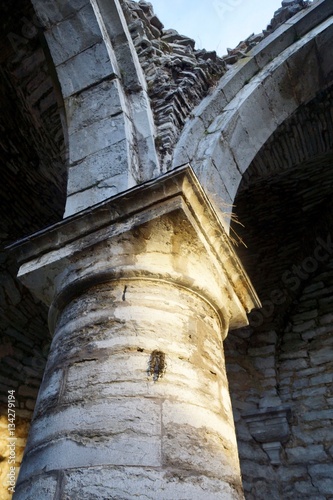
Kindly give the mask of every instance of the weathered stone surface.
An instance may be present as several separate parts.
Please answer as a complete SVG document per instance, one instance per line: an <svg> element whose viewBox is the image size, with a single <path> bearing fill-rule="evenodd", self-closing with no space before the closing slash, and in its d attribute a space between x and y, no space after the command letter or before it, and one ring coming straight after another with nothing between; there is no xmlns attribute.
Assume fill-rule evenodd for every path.
<svg viewBox="0 0 333 500"><path fill-rule="evenodd" d="M301 447L296 447L292 449L286 449L288 460L292 463L313 463L319 461L323 461L327 460L327 456L322 445L311 445L313 446Z"/></svg>
<svg viewBox="0 0 333 500"><path fill-rule="evenodd" d="M52 498L56 493L58 480L56 475L51 473L52 474L45 474L34 479L33 483L29 482L23 483L19 486L15 488L15 497L24 500L30 500L36 496L37 494L39 498Z"/></svg>
<svg viewBox="0 0 333 500"><path fill-rule="evenodd" d="M72 146L70 152L70 161L74 163L82 159L99 151L109 147L127 139L131 125L127 117L122 113L110 118L106 118L102 121L98 121L88 125L71 134L69 139ZM103 135L99 132L103 130Z"/></svg>
<svg viewBox="0 0 333 500"><path fill-rule="evenodd" d="M93 198L93 190L91 190L91 196L94 204L119 192L135 184L134 178L128 171L128 159L135 156L126 139L121 140L85 157L77 162L69 169L68 190L71 195L87 190L93 186L97 186L97 194L99 189L108 182L110 183L110 179L115 178L113 184L115 187L114 191L110 191L109 195L103 198L101 194ZM120 174L125 178L123 184L118 183ZM121 118L118 122L121 128Z"/></svg>
<svg viewBox="0 0 333 500"><path fill-rule="evenodd" d="M91 85L100 82L101 80L111 76L116 76L114 67L113 67L108 55L105 45L102 43L98 43L93 46L80 53L57 67L58 76L61 84L63 97L66 98L76 93L85 89Z"/></svg>
<svg viewBox="0 0 333 500"><path fill-rule="evenodd" d="M70 97L66 100L67 113L67 117L69 121L69 128L73 133L93 123L113 116L119 114L123 111L123 104L122 91L118 80L112 79L101 82L101 83L81 92L77 95ZM86 105L87 101L90 104Z"/></svg>
<svg viewBox="0 0 333 500"><path fill-rule="evenodd" d="M163 473L152 468L121 468L113 469L104 467L87 469L84 474L74 471L67 473L64 494L64 498L70 500L73 494L78 495L83 499L89 499L92 491L100 497L109 497L111 492L115 497L124 498L132 497L153 499L157 497L163 500L167 500L171 498L181 498L185 500L200 500L203 494L209 500L218 500L222 496L227 499L234 500L240 498L235 490L218 479L210 478L200 474L193 476L187 472L179 469Z"/></svg>
<svg viewBox="0 0 333 500"><path fill-rule="evenodd" d="M51 29L46 32L46 39L52 55L54 63L57 66L97 43L101 41L102 37L98 24L91 5L89 3L77 12L77 16L72 17L54 25Z"/></svg>
<svg viewBox="0 0 333 500"><path fill-rule="evenodd" d="M326 262L331 253L329 244L319 247L316 238L330 227L331 174L332 125L331 110L331 31L329 19L332 13L331 1L317 2L278 28L292 14L306 6L297 2L284 2L265 34L251 36L221 61L213 52L195 51L193 41L174 32L164 32L149 3L125 3L131 10L131 31L144 69L158 127L156 146L163 157L163 168L169 168L174 144L186 120L193 123L188 141L191 147L186 152L186 161L191 160L199 150L201 155L196 171L212 190L211 199L230 203L225 212L231 212L234 194L249 187L248 197L236 201L250 254L258 256L253 277L268 294L270 302L262 310L265 324L239 335L231 358L232 394L236 396L237 423L245 459L257 463L244 477L248 500L272 497L326 499L332 486L328 475L310 477L307 470L291 465L282 449L279 479L275 476L262 449L256 443L253 457L248 456L253 442L242 419L242 412L278 404L279 397L293 404L292 440L286 444L287 449L323 445L328 457L320 466L329 466L332 458L331 397L331 279ZM47 64L28 3L20 0L15 6L18 21L10 22L13 10L3 1L4 32L1 39L2 77L2 114L3 202L1 236L7 242L62 218L64 190L58 176L65 177L58 160L59 150L65 156L58 108ZM124 141L95 152L70 166L75 177L69 180L73 195L69 201L67 215L100 201L148 176L153 178L160 173L155 158L153 121L140 97L129 102L129 95L115 92L117 85L137 90L138 77L127 57L135 48L128 49L125 32L117 31L120 25L101 14L101 24L117 35L107 47L113 63L123 59L127 75L115 72L119 79L108 86L104 107L102 87L108 80L98 83L70 96L71 106L68 123L74 132L122 111L133 122L127 148ZM17 414L31 416L33 402L26 389L37 390L47 353L45 311L40 313L39 304L3 272L0 290L4 337L0 344L1 402L6 404L6 387L16 387L18 403ZM210 124L243 87L249 85L259 68L290 43L300 53L300 63L292 55L288 65L262 67L268 79L261 83L266 99L256 99L261 106L266 102L276 119L287 121L266 141L269 130L263 129L262 138L265 144L241 179L231 149L212 145L198 148L198 138L213 130L216 141L220 141L219 130L210 129ZM116 349L115 344L91 331L91 323L82 324L83 331L92 337L85 346L88 359L77 364L76 337L67 337L68 359L75 360L75 369L67 374L77 391L76 403L97 394L92 371L101 368L108 386L99 396L119 397L122 390L134 397L144 397L147 381L147 352L136 351L136 322L149 307L132 307L133 327L128 346L139 354L133 356L134 373L146 377L136 385L125 382L122 387L109 378L107 360L90 359L99 349L105 356ZM99 40L99 27L92 15L91 4L102 6L102 2L40 2L55 64L81 53ZM189 352L179 346L179 353L171 349L167 358L168 374L173 382L169 393L173 402L188 404L195 399L200 407L220 408L216 401L221 395L216 380L221 374L216 358L210 357L198 378L188 362ZM239 133L241 148L233 141L238 161L245 161L253 149L241 146L247 137L256 142L261 135L255 136L257 105L246 107L238 100L245 116L250 115L253 123L243 128L247 133ZM53 410L59 392L68 397L58 383L67 373L67 369L55 375L51 368L50 390L39 408L39 415ZM212 106L193 108L230 64L234 65L207 98ZM281 283L273 286L274 278L288 272L286 285L289 296L282 305L277 303ZM132 371L125 354L115 355L116 376ZM301 106L289 121L291 105L299 106L303 92L310 100L315 83L320 93L314 100ZM301 37L316 34L315 50L301 51ZM307 360L307 368L288 370L281 362L293 362L297 359ZM163 399L167 385L163 379L154 385L156 397ZM170 498L186 497L183 477L180 489L167 491ZM255 238L251 233L245 211L256 219ZM184 327L168 319L168 328L177 330L171 339L177 341L176 333ZM254 195L261 178L266 181L260 199ZM152 333L152 320L159 320L157 312L143 326ZM79 388L80 376L89 379L90 387ZM218 343L206 345L204 350L218 352ZM193 498L202 496L200 489L189 489ZM276 327L275 341L269 344L269 334ZM317 72L315 51L321 61L321 70ZM276 198L280 201L275 206L264 201ZM117 313L119 322L125 320L120 307ZM108 334L116 327L106 320ZM328 29L315 31L325 20ZM251 98L252 87L248 86L246 100ZM91 492L85 484L84 494L89 498ZM260 51L256 44L266 36ZM49 494L38 490L36 496L43 497ZM303 78L307 67L312 78ZM204 332L207 315L199 328ZM1 271L9 264L1 259ZM303 163L313 156L312 166ZM59 480L58 493L66 482ZM61 353L60 336L56 353ZM204 381L211 367L209 383ZM260 111L263 121L270 117ZM138 117L135 133L134 113ZM151 334L149 347L154 348ZM9 274L15 275L15 265Z"/></svg>
<svg viewBox="0 0 333 500"><path fill-rule="evenodd" d="M230 327L246 321L244 309L257 300L249 283L250 297L245 290L246 276L238 278L241 268L236 258L234 270L230 267L234 256L217 218L208 205L204 208L198 201L203 195L191 169L185 167L156 181L130 191L123 196L97 207L97 213L89 212L62 224L41 237L38 247L44 247L44 256L34 261L35 244L24 247L32 260L23 265L21 271L46 302L51 302L50 323L55 329L42 390L20 474L20 483L53 470L65 473L70 468L84 470L97 465L162 469L165 478L177 467L194 477L203 474L225 484L221 489L231 498L243 498L232 413L224 365L222 340L226 332L226 321ZM221 261L221 249L216 253L217 233L221 244L226 245L227 260ZM46 271L56 274L57 289L50 287ZM77 241L73 241L72 223L76 227ZM194 224L188 224L188 213L196 220ZM197 236L205 226L204 240ZM88 215L89 225L84 224L84 215ZM41 280L40 269L47 280ZM59 237L66 239L59 246ZM59 384L61 374L66 375Z"/></svg>
<svg viewBox="0 0 333 500"><path fill-rule="evenodd" d="M56 0L56 2L49 0L44 1L42 0L34 0L33 4L43 24L47 26L54 23L61 21L64 17L68 17L74 14L87 4L87 0L75 0L69 4L69 3L64 0Z"/></svg>

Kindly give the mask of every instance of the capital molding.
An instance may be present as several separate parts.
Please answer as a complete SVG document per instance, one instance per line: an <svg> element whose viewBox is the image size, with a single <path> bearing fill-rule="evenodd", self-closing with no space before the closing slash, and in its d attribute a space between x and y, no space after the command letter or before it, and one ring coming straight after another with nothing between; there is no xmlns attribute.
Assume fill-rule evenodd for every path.
<svg viewBox="0 0 333 500"><path fill-rule="evenodd" d="M144 278L165 280L188 288L209 301L219 314L226 334L228 329L237 328L247 324L247 313L261 304L245 272L219 219L193 171L189 165L184 165L154 180L135 187L68 218L48 228L19 241L10 247L16 254L20 266L18 277L35 295L51 307L51 314L56 315L64 297L74 296L80 288L115 279Z"/></svg>

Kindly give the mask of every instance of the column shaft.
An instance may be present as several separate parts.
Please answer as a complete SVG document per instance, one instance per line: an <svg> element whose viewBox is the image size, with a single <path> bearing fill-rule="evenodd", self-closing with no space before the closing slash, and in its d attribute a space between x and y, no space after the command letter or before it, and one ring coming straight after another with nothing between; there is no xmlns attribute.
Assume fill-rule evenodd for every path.
<svg viewBox="0 0 333 500"><path fill-rule="evenodd" d="M59 317L28 443L20 480L25 481L37 475L43 492L43 483L52 477L63 498L88 498L89 491L94 491L99 498L132 498L142 492L142 498L200 498L204 495L210 498L242 498L237 450L230 402L225 371L220 320L215 310L203 298L187 289L161 280L143 279L115 281L93 287L67 305Z"/></svg>

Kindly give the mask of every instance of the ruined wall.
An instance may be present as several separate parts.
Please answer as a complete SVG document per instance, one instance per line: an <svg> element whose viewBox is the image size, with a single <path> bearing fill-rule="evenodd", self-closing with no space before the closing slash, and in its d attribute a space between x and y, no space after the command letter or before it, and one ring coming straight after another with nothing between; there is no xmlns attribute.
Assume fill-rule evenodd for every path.
<svg viewBox="0 0 333 500"><path fill-rule="evenodd" d="M163 169L167 170L171 168L172 154L178 138L186 120L191 116L191 112L215 85L221 76L234 64L243 57L261 41L294 15L310 5L310 1L296 0L282 2L282 6L275 14L270 23L262 33L250 36L233 49L227 49L227 55L222 57L217 56L216 52L196 49L194 40L171 29L166 29L161 21L154 12L152 4L144 1L135 2L130 0L123 0L122 3L132 38L148 84L148 93L150 97L157 129L156 146L162 161Z"/></svg>
<svg viewBox="0 0 333 500"><path fill-rule="evenodd" d="M226 70L226 65L222 59L217 56L215 52L208 52L204 50L196 50L194 40L180 34L174 29L165 29L161 21L156 16L150 3L141 1L137 3L132 1L124 1L123 5L129 28L142 67L148 84L148 93L151 100L157 132L156 147L163 161L164 169L169 169L173 149L186 119L195 105L197 105Z"/></svg>
<svg viewBox="0 0 333 500"><path fill-rule="evenodd" d="M330 359L331 348L330 291L332 287L330 268L303 292L314 295L294 304L290 313L288 330L284 331L286 316L281 314L282 323L265 324L265 330L247 329L230 334L227 344L229 375L234 404L246 494L248 499L302 497L309 492L317 500L329 499L332 471L331 398L330 389L332 365ZM5 33L1 41L1 78L3 146L2 152L4 179L1 235L4 244L60 219L63 213L66 173L63 168L64 138L62 133L56 80L50 68L46 43L29 2L15 3L16 17L12 20L7 3L2 5L6 20ZM281 141L276 136L267 142L266 153L255 158L254 167L245 176L244 187L264 176L267 181L260 196L258 191L246 207L252 211L258 198L276 197L274 206L261 205L256 222L266 235L259 245L261 252L249 247L261 261L254 277L265 283L274 266L276 274L287 269L284 261L277 259L275 253L279 245L273 233L267 238L267 231L273 222L292 213L295 217L289 232L294 231L294 239L283 247L283 253L291 255L310 239L305 230L307 224L314 224L328 208L318 207L331 193L332 180L330 176L331 156L326 156L323 162L294 168L312 150L326 154L332 152L332 94L330 90L298 115L294 122L283 128ZM169 170L173 149L186 120L195 107L232 65L246 56L251 49L293 15L308 6L308 1L284 1L265 33L250 37L221 59L215 53L195 49L194 41L171 30L165 29L146 2L123 2L130 31L146 78L157 130L156 147L163 162L163 170ZM1 364L0 372L1 398L5 412L7 387L15 388L17 399L17 429L19 440L17 456L19 462L48 350L49 341L46 324L46 310L14 279L18 268L4 256L1 261L2 282L1 293L2 313L0 350ZM256 441L260 426L269 426L272 418L278 418L281 448L266 449ZM283 196L272 180L277 171L293 169L287 194ZM299 190L305 201L304 206L296 205L294 195ZM281 414L268 413L267 408L281 408ZM303 215L310 211L312 216L304 224ZM294 130L298 131L288 142L285 137ZM314 192L311 186L321 182L321 188ZM278 457L282 465L271 463ZM1 448L0 453L6 458L6 450ZM275 217L270 218L269 210L274 211ZM291 434L285 437L286 427ZM259 416L257 420L252 415L257 412Z"/></svg>
<svg viewBox="0 0 333 500"><path fill-rule="evenodd" d="M333 345L333 321L332 310L333 270L332 247L330 253L322 248L322 254L327 262L308 280L290 312L285 329L281 331L267 327L255 330L250 328L230 333L226 345L226 353L229 382L235 416L239 450L246 498L250 500L278 499L305 498L323 500L331 498L333 487L332 477L333 439L332 427L333 405L332 389L333 373L332 351ZM278 432L282 441L277 462L271 454L271 449L265 445L276 441ZM270 413L278 408L285 409L285 419L273 413L274 423ZM315 259L304 261L304 269L316 268ZM294 276L294 287L299 278ZM261 436L265 427L267 436ZM253 414L258 417L254 423Z"/></svg>

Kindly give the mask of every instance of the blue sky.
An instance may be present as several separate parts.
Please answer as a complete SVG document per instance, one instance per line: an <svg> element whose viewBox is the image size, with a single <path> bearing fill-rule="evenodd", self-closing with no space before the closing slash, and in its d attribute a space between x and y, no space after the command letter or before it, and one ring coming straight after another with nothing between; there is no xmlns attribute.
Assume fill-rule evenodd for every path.
<svg viewBox="0 0 333 500"><path fill-rule="evenodd" d="M275 11L281 7L281 0L150 0L157 15L166 29L173 28L182 34L193 38L196 42L196 49L204 48L208 50L216 50L219 55L225 54L227 47L234 48L239 42L253 33L260 33L270 21Z"/></svg>

